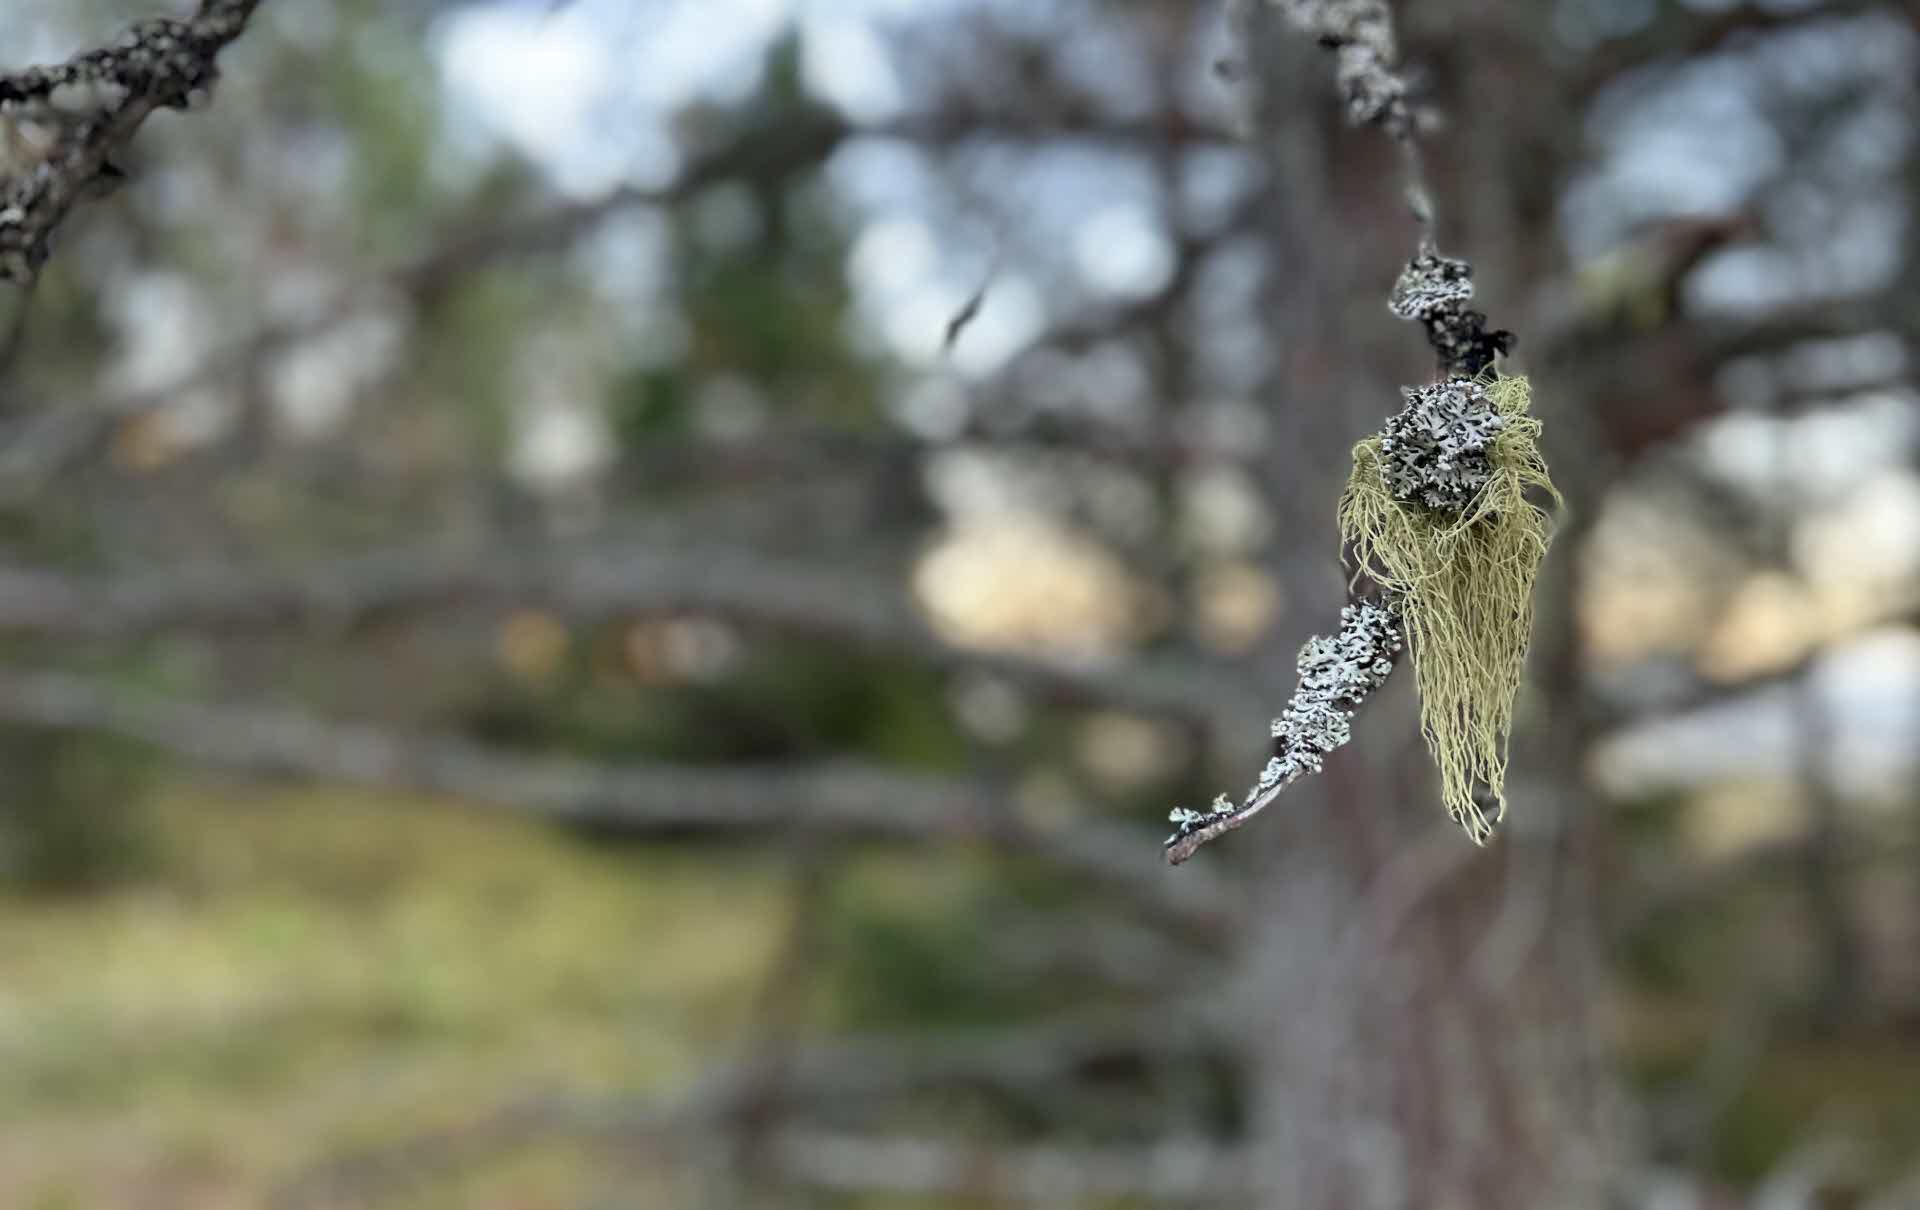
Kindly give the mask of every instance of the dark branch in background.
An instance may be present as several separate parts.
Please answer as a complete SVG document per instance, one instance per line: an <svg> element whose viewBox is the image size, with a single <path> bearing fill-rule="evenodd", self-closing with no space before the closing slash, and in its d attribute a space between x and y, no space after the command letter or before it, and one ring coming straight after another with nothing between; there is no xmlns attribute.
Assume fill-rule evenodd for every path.
<svg viewBox="0 0 1920 1210"><path fill-rule="evenodd" d="M1664 15L1634 35L1604 43L1585 59L1571 86L1576 97L1589 98L1630 71L1661 63L1682 63L1736 44L1739 40L1818 21L1838 19L1870 11L1903 10L1910 23L1920 30L1920 7L1910 2L1888 6L1883 0L1830 0L1815 6L1762 6L1746 2L1717 12L1686 5L1662 6Z"/></svg>
<svg viewBox="0 0 1920 1210"><path fill-rule="evenodd" d="M220 51L242 33L260 0L203 0L194 16L185 20L155 18L136 25L110 46L84 52L57 66L30 68L0 78L0 136L5 142L5 177L0 179L0 280L31 281L47 258L54 233L77 203L101 192L118 174L110 160L157 108L185 108L206 99L217 77L216 59Z"/></svg>
<svg viewBox="0 0 1920 1210"><path fill-rule="evenodd" d="M15 499L27 495L98 446L119 420L165 406L185 392L237 375L283 351L323 335L363 313L371 298L396 297L419 303L438 297L472 276L510 260L562 248L616 215L641 206L678 203L723 180L778 180L826 158L854 129L833 118L810 115L773 133L746 137L696 159L673 183L657 188L622 186L593 199L562 203L535 214L492 220L455 233L419 255L345 287L327 301L293 316L264 324L229 343L179 377L87 409L43 408L0 451L0 498Z"/></svg>
<svg viewBox="0 0 1920 1210"><path fill-rule="evenodd" d="M778 838L787 827L884 842L974 842L1058 867L1208 931L1231 922L1235 901L1219 883L1169 883L1140 858L1136 833L1087 822L1063 829L1040 829L1003 809L1001 797L985 785L937 777L894 773L849 763L721 769L638 763L616 768L589 761L512 753L452 737L333 722L303 712L265 705L204 704L120 692L107 682L66 674L0 672L0 722L62 730L96 732L132 739L206 767L259 776L306 778L440 795L514 812L638 833L733 833Z"/></svg>
<svg viewBox="0 0 1920 1210"><path fill-rule="evenodd" d="M990 1144L972 1145L792 1129L777 1136L773 1152L777 1172L791 1186L840 1194L983 1198L988 1201L1055 1206L1112 1198L1181 1202L1238 1200L1253 1196L1261 1187L1255 1176L1254 1156L1246 1151L1192 1140L1100 1147L1014 1147Z"/></svg>
<svg viewBox="0 0 1920 1210"><path fill-rule="evenodd" d="M300 314L271 321L227 343L178 378L85 408L38 408L0 442L0 502L13 503L32 497L46 482L98 449L119 420L163 407L188 391L231 378L307 340L318 338L365 311L370 299L394 297L416 303L433 299L472 276L511 260L565 247L611 218L635 208L680 204L721 181L776 182L824 161L845 141L855 138L899 139L941 149L976 139L1017 141L1080 138L1125 144L1159 141L1202 146L1224 141L1218 132L1178 117L1116 122L1085 108L1069 107L1040 118L962 106L929 118L858 127L824 112L807 111L771 130L757 131L695 154L689 167L672 182L660 187L622 186L593 199L560 203L538 213L477 223L418 256L368 276Z"/></svg>
<svg viewBox="0 0 1920 1210"><path fill-rule="evenodd" d="M1388 307L1397 318L1422 324L1441 363L1442 377L1472 379L1512 348L1513 334L1487 328L1487 316L1467 306L1474 294L1470 264L1438 254L1435 240L1436 216L1417 141L1419 120L1409 103L1406 83L1397 71L1398 51L1387 0L1264 0L1336 57L1336 74L1350 124L1378 126L1402 151L1408 207L1418 230L1416 251L1390 293ZM1398 604L1388 595L1354 596L1342 612L1342 627L1335 638L1315 636L1301 649L1298 664L1301 682L1285 713L1273 722L1274 753L1239 807L1221 795L1208 811L1176 808L1169 817L1176 827L1163 846L1169 864L1183 864L1204 844L1239 827L1268 806L1293 782L1322 768L1325 757L1351 739L1350 724L1358 709L1390 676L1403 649L1405 629ZM1431 481L1396 485L1396 498L1431 501L1456 488L1457 471L1447 457L1425 458L1414 470ZM1444 432L1440 419L1422 410L1411 418ZM1420 399L1410 395L1409 411L1419 408Z"/></svg>
<svg viewBox="0 0 1920 1210"><path fill-rule="evenodd" d="M918 1096L975 1090L1023 1098L1067 1085L1102 1091L1116 1069L1178 1067L1238 1055L1203 1003L1183 1003L1147 1013L1072 1017L1009 1029L849 1037L798 1044L784 1059L782 1092L788 1103L882 1120L902 1102ZM717 1063L683 1093L663 1100L569 1094L526 1097L476 1122L398 1143L382 1143L324 1163L295 1177L273 1204L287 1206L330 1206L371 1201L380 1190L506 1154L553 1137L597 1140L628 1155L637 1147L715 1140L748 1105L768 1076L763 1058ZM1203 1162L1188 1175L1190 1196L1231 1195L1241 1157L1235 1152L1211 1149L1196 1141L1153 1152L1162 1171L1175 1155ZM1071 1171L1121 1156L1107 1149L1008 1150L968 1153L1023 1168L1043 1155ZM1151 1189L1172 1197L1171 1177L1142 1178L1141 1148L1129 1146L1132 1161L1113 1169L1109 1192L1128 1180L1137 1195ZM783 1161L785 1132L778 1132L768 1159L788 1184L803 1182ZM902 1143L861 1136L871 1146L898 1147ZM938 1152L951 1157L963 1147Z"/></svg>
<svg viewBox="0 0 1920 1210"><path fill-rule="evenodd" d="M949 321L944 332L942 347L944 352L951 352L963 331L977 318L992 280L989 276L966 300Z"/></svg>
<svg viewBox="0 0 1920 1210"><path fill-rule="evenodd" d="M417 546L281 569L219 565L93 578L0 564L0 633L125 640L170 632L299 627L333 630L384 617L454 606L543 608L582 623L649 615L697 613L841 643L900 653L938 668L965 669L998 676L1056 703L1117 708L1211 725L1252 704L1251 693L1224 669L1191 662L1160 666L1096 665L962 648L940 638L899 588L856 571L785 561L751 550L605 543L540 549L440 550Z"/></svg>

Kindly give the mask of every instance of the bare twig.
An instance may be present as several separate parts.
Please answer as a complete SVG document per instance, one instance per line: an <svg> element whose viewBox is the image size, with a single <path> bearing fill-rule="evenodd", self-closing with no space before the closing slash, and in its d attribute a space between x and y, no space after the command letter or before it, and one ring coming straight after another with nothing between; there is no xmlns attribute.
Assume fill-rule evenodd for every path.
<svg viewBox="0 0 1920 1210"><path fill-rule="evenodd" d="M950 319L945 329L942 344L943 352L951 352L964 331L977 317L984 303L991 281L990 273L966 300Z"/></svg>

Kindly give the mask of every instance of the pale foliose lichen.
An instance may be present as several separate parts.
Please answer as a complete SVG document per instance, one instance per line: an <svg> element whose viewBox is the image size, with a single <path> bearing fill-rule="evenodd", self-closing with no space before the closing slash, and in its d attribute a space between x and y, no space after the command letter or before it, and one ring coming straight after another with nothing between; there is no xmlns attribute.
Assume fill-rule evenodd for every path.
<svg viewBox="0 0 1920 1210"><path fill-rule="evenodd" d="M1455 377L1424 386L1402 389L1406 406L1386 422L1379 440L1380 477L1387 490L1397 501L1455 513L1466 507L1485 486L1493 472L1489 453L1506 424L1481 383L1471 378Z"/></svg>
<svg viewBox="0 0 1920 1210"><path fill-rule="evenodd" d="M1337 78L1350 121L1356 125L1380 124L1397 138L1410 134L1411 120L1405 81L1394 68L1398 55L1387 0L1272 0L1292 24L1315 37L1321 44L1335 52Z"/></svg>
<svg viewBox="0 0 1920 1210"><path fill-rule="evenodd" d="M1468 306L1475 293L1471 267L1466 261L1445 257L1424 246L1409 262L1398 278L1389 297L1389 310L1399 318L1425 326L1430 344L1451 372L1468 376L1481 374L1499 356L1511 352L1515 339L1510 331L1489 329L1487 315Z"/></svg>
<svg viewBox="0 0 1920 1210"><path fill-rule="evenodd" d="M1466 260L1444 257L1432 252L1421 252L1410 261L1397 279L1389 297L1389 309L1397 318L1421 323L1463 306L1475 296L1471 265Z"/></svg>
<svg viewBox="0 0 1920 1210"><path fill-rule="evenodd" d="M1326 755L1350 741L1353 714L1390 676L1404 645L1398 615L1387 601L1367 597L1344 606L1337 636L1314 636L1302 647L1297 661L1298 687L1282 714L1271 723L1275 751L1238 808L1224 795L1217 797L1208 811L1177 807L1168 818L1177 826L1165 843L1170 847L1207 825L1253 805L1259 799L1303 776L1321 771Z"/></svg>
<svg viewBox="0 0 1920 1210"><path fill-rule="evenodd" d="M30 280L46 257L53 233L75 203L97 195L116 173L109 158L154 108L186 108L207 96L217 76L216 57L243 29L260 0L203 0L196 15L185 20L153 19L136 25L111 45L79 54L61 64L0 74L0 126L4 126L5 159L0 165L0 280Z"/></svg>

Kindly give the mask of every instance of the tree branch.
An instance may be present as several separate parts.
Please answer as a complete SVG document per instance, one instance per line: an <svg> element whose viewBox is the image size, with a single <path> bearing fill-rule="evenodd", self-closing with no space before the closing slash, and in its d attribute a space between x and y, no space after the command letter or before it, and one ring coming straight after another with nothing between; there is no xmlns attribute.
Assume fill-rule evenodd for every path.
<svg viewBox="0 0 1920 1210"><path fill-rule="evenodd" d="M1419 125L1400 72L1391 11L1385 0L1272 0L1287 20L1333 54L1350 124L1379 127L1401 150L1408 206L1419 231L1415 251L1389 293L1388 309L1397 319L1422 324L1445 377L1430 387L1405 390L1406 406L1382 431L1381 486L1397 507L1460 518L1462 526L1486 520L1492 436L1506 424L1478 381L1512 347L1513 333L1488 328L1486 315L1469 307L1475 291L1469 263L1439 255L1435 242L1437 218L1417 140ZM1320 771L1326 755L1349 742L1353 715L1392 674L1410 631L1404 611L1419 595L1399 582L1378 597L1350 597L1337 637L1310 639L1298 655L1299 687L1282 716L1273 721L1274 753L1239 807L1220 795L1208 811L1177 807L1168 817L1177 827L1163 844L1169 864L1182 864L1207 842L1244 825L1301 777ZM1448 804L1478 844L1489 826L1477 813L1464 819L1465 792ZM1244 4L1233 13L1250 37L1252 11Z"/></svg>
<svg viewBox="0 0 1920 1210"><path fill-rule="evenodd" d="M0 564L0 632L71 637L132 638L161 632L287 626L335 628L398 612L465 606L537 606L584 623L626 616L695 612L908 655L939 668L968 668L999 676L1061 703L1106 706L1216 725L1255 700L1248 688L1224 669L1193 663L1101 666L957 647L938 636L899 588L853 571L774 558L752 551L627 544L518 551L401 549L283 569L218 565L106 577L84 577Z"/></svg>
<svg viewBox="0 0 1920 1210"><path fill-rule="evenodd" d="M851 1037L800 1044L783 1057L781 1094L787 1105L861 1111L868 1116L884 1116L900 1097L981 1088L1020 1097L1080 1080L1095 1085L1119 1065L1192 1062L1225 1049L1204 1003L1143 1015L1078 1017L996 1030ZM597 1139L627 1151L648 1141L723 1136L766 1082L764 1058L751 1057L717 1064L682 1094L659 1100L566 1094L525 1098L471 1125L386 1144L326 1162L297 1178L277 1202L284 1205L333 1204L427 1170L442 1170L548 1138Z"/></svg>
<svg viewBox="0 0 1920 1210"><path fill-rule="evenodd" d="M1704 11L1690 6L1663 5L1672 16L1655 22L1637 35L1604 43L1585 59L1571 77L1570 88L1574 97L1588 98L1625 73L1661 62L1677 62L1719 51L1741 39L1830 18L1843 17L1890 7L1885 0L1829 0L1814 6L1782 8L1742 4L1720 11ZM1920 16L1909 10L1905 15L1920 27Z"/></svg>
<svg viewBox="0 0 1920 1210"><path fill-rule="evenodd" d="M11 496L38 485L91 450L119 419L160 408L187 392L220 381L301 342L322 336L358 315L370 299L395 296L418 301L446 291L465 278L510 259L563 247L618 213L644 205L672 205L722 180L777 180L823 160L853 129L835 118L812 114L760 135L748 136L699 158L669 185L653 188L622 186L593 199L557 204L535 214L492 221L455 234L420 255L344 287L329 300L291 316L264 324L228 343L184 373L155 387L136 390L85 409L48 409L11 440L0 465L0 482Z"/></svg>
<svg viewBox="0 0 1920 1210"><path fill-rule="evenodd" d="M1039 119L995 113L966 105L909 121L856 127L824 111L806 110L799 117L700 154L674 181L660 187L622 186L593 199L560 203L534 214L487 222L450 236L444 243L341 289L330 301L264 325L226 344L186 372L158 386L132 391L86 409L45 410L10 438L0 456L0 496L22 496L96 446L117 420L161 407L189 391L223 380L297 344L323 335L356 316L371 297L427 298L455 287L462 279L509 260L566 246L617 214L640 207L674 205L721 181L777 181L825 161L840 144L854 137L898 139L930 147L949 147L975 137L1031 140L1078 138L1126 143L1165 140L1185 145L1225 141L1225 135L1185 119L1115 120L1075 108Z"/></svg>
<svg viewBox="0 0 1920 1210"><path fill-rule="evenodd" d="M1196 1140L1164 1140L1145 1145L1028 1147L982 1144L954 1144L926 1140L795 1129L776 1133L768 1152L777 1174L790 1184L839 1194L920 1197L965 1197L1056 1206L1078 1204L1093 1197L1185 1202L1245 1198L1256 1193L1255 1166L1247 1151Z"/></svg>
<svg viewBox="0 0 1920 1210"><path fill-rule="evenodd" d="M0 183L0 280L32 281L48 255L53 235L75 205L116 175L109 158L133 138L147 117L158 108L183 108L207 95L217 78L217 54L242 33L260 0L202 0L194 16L186 20L152 19L136 25L111 46L84 52L57 66L32 68L0 77L0 140L7 144L7 176Z"/></svg>
<svg viewBox="0 0 1920 1210"><path fill-rule="evenodd" d="M478 805L641 833L708 831L775 837L791 826L891 842L972 841L1062 867L1209 929L1230 919L1234 906L1221 885L1168 880L1139 857L1133 832L1087 821L1062 830L1042 830L1022 821L985 787L962 781L895 773L851 764L719 769L650 764L611 766L566 758L519 755L449 737L327 721L303 712L264 705L218 705L120 693L102 681L64 674L0 672L0 721L40 727L106 733L133 739L196 763L253 775L302 777L452 796Z"/></svg>
<svg viewBox="0 0 1920 1210"><path fill-rule="evenodd" d="M1351 740L1350 723L1358 711L1388 679L1405 647L1398 615L1386 602L1362 597L1342 609L1342 628L1336 638L1314 637L1302 649L1297 662L1300 684L1284 714L1272 723L1273 754L1241 806L1235 807L1222 795L1207 812L1177 809L1169 816L1177 828L1164 844L1166 860L1173 866L1185 863L1205 844L1240 827L1269 806L1296 780L1321 770L1326 756Z"/></svg>

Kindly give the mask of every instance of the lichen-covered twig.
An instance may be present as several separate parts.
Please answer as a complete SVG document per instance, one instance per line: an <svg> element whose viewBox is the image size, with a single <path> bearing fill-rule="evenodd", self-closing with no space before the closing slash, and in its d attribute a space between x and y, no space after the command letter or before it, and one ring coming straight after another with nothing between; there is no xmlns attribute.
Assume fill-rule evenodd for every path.
<svg viewBox="0 0 1920 1210"><path fill-rule="evenodd" d="M103 193L118 174L110 160L155 109L188 107L208 96L217 76L216 59L220 51L242 33L260 0L202 0L194 15L185 19L156 18L135 25L111 45L84 52L59 65L29 68L0 76L0 280L31 281L47 258L54 233L77 203Z"/></svg>
<svg viewBox="0 0 1920 1210"><path fill-rule="evenodd" d="M1396 137L1411 131L1412 115L1406 99L1408 88L1396 68L1398 54L1390 11L1385 0L1270 0L1292 24L1314 37L1336 56L1336 77L1347 104L1348 120L1356 125L1377 124Z"/></svg>
<svg viewBox="0 0 1920 1210"><path fill-rule="evenodd" d="M1507 330L1488 330L1486 314L1466 306L1473 296L1472 269L1467 261L1440 256L1433 248L1429 237L1424 237L1420 247L1401 274L1389 297L1389 308L1396 317L1424 325L1431 345L1448 372L1470 377L1482 373L1498 356L1511 352L1516 336Z"/></svg>
<svg viewBox="0 0 1920 1210"><path fill-rule="evenodd" d="M1390 292L1388 306L1395 317L1422 324L1443 368L1438 382L1405 391L1405 405L1376 436L1355 447L1355 466L1341 505L1342 536L1378 594L1349 601L1336 638L1311 638L1300 654L1300 687L1274 728L1275 753L1240 806L1221 795L1210 810L1176 809L1170 817L1177 827L1165 845L1168 862L1180 865L1207 842L1244 824L1349 739L1352 714L1390 675L1404 646L1412 651L1423 700L1422 729L1442 773L1445 805L1476 843L1485 842L1504 809L1505 746L1531 619L1530 592L1547 536L1545 515L1524 497L1531 488L1552 491L1535 443L1539 422L1525 415L1528 393L1523 378L1489 386L1486 371L1514 345L1512 333L1488 328L1486 315L1469 307L1474 292L1471 265L1436 251L1434 214L1418 151L1416 116L1399 72L1391 16L1385 0L1269 0L1289 21L1333 52L1350 123L1380 127L1403 151L1410 209L1419 229L1416 250Z"/></svg>
<svg viewBox="0 0 1920 1210"><path fill-rule="evenodd" d="M1176 827L1165 843L1167 860L1176 865L1186 862L1204 843L1238 828L1267 807L1295 780L1321 770L1325 757L1351 739L1351 722L1358 710L1390 676L1404 648L1399 616L1385 598L1361 598L1342 608L1342 627L1335 637L1314 636L1302 648L1297 663L1300 684L1283 714L1272 722L1273 754L1239 807L1222 794L1208 811L1176 808L1169 817Z"/></svg>
<svg viewBox="0 0 1920 1210"><path fill-rule="evenodd" d="M1419 118L1409 100L1407 84L1396 68L1398 54L1387 0L1270 0L1293 25L1312 36L1336 55L1336 73L1351 124L1377 126L1397 144L1404 158L1409 209L1420 229L1417 251L1393 289L1389 305L1395 315L1422 323L1446 370L1473 377L1491 365L1496 355L1511 352L1513 333L1487 329L1487 316L1466 306L1472 295L1472 267L1465 261L1440 256L1435 247L1435 213L1419 152Z"/></svg>

